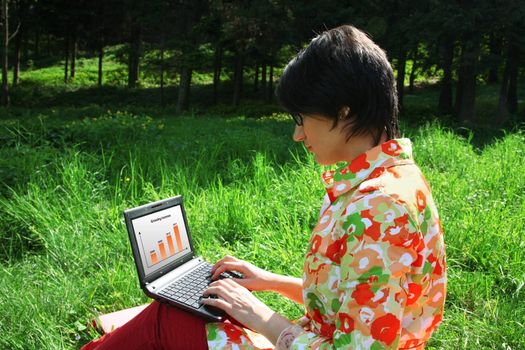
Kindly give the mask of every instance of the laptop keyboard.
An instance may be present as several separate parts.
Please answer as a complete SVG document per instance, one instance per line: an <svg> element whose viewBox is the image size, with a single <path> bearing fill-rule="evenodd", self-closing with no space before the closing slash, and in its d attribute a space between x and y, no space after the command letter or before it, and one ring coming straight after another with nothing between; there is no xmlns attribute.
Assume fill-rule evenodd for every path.
<svg viewBox="0 0 525 350"><path fill-rule="evenodd" d="M197 309L202 305L201 300L204 291L211 282L211 274L212 264L204 263L180 279L170 284L157 294L187 305ZM228 278L243 278L243 275L234 271L227 271L220 274L219 279Z"/></svg>
<svg viewBox="0 0 525 350"><path fill-rule="evenodd" d="M208 264L203 264L183 277L164 288L159 294L170 299L174 300L195 308L199 308L201 304L201 300L203 292L211 281L211 272L212 266Z"/></svg>

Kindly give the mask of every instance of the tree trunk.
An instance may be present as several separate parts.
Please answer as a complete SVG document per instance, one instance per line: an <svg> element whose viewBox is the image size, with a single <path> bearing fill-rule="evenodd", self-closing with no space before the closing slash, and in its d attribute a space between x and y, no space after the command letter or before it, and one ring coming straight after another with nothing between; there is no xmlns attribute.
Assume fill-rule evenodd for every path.
<svg viewBox="0 0 525 350"><path fill-rule="evenodd" d="M103 77L103 62L104 50L103 41L101 40L99 44L98 55L98 86L99 88L102 87Z"/></svg>
<svg viewBox="0 0 525 350"><path fill-rule="evenodd" d="M447 38L441 46L440 50L441 52L441 56L443 73L443 77L441 82L441 86L439 98L438 108L441 112L446 113L452 113L453 110L452 105L452 69L454 50L454 40L451 38Z"/></svg>
<svg viewBox="0 0 525 350"><path fill-rule="evenodd" d="M97 30L97 38L98 64L97 85L100 90L103 84L103 63L104 55L105 35L105 31L104 20L102 19L106 17L106 2L103 0L97 0L95 3L95 22Z"/></svg>
<svg viewBox="0 0 525 350"><path fill-rule="evenodd" d="M488 74L487 81L490 84L494 84L498 82L498 69L500 65L502 52L502 37L498 36L494 32L490 34L489 44L489 57L490 63L489 61L490 66Z"/></svg>
<svg viewBox="0 0 525 350"><path fill-rule="evenodd" d="M41 34L40 36L40 31L37 27L35 31L34 46L34 56L37 57L40 55L40 40Z"/></svg>
<svg viewBox="0 0 525 350"><path fill-rule="evenodd" d="M72 40L72 45L71 50L72 48L71 55L71 69L70 78L74 78L75 77L76 69L76 60L78 48L77 31L76 26L73 31Z"/></svg>
<svg viewBox="0 0 525 350"><path fill-rule="evenodd" d="M458 77L458 96L456 108L458 117L460 121L464 121L473 122L475 119L475 99L476 77L476 71L479 49L479 43L476 41L468 41L463 44L460 60L460 65Z"/></svg>
<svg viewBox="0 0 525 350"><path fill-rule="evenodd" d="M266 100L269 102L271 102L273 97L273 72L274 74L273 66L274 65L270 64L269 76L267 89L267 93Z"/></svg>
<svg viewBox="0 0 525 350"><path fill-rule="evenodd" d="M8 8L8 0L2 0L2 42L1 53L2 77L2 91L1 102L3 107L8 107L10 103L8 83L8 45L9 41Z"/></svg>
<svg viewBox="0 0 525 350"><path fill-rule="evenodd" d="M259 66L256 62L254 76L254 92L258 93L258 89L259 71Z"/></svg>
<svg viewBox="0 0 525 350"><path fill-rule="evenodd" d="M17 86L19 82L20 68L21 49L22 47L22 37L23 33L22 28L23 30L22 25L20 25L18 33L17 33L15 38L14 57L15 61L13 67L13 83L12 81L13 86Z"/></svg>
<svg viewBox="0 0 525 350"><path fill-rule="evenodd" d="M178 94L178 98L176 110L179 113L187 109L189 105L189 100L191 81L192 73L192 69L188 67L183 67L181 72L179 88Z"/></svg>
<svg viewBox="0 0 525 350"><path fill-rule="evenodd" d="M263 63L261 67L261 88L263 95L264 95L266 91L267 81L267 68L266 63Z"/></svg>
<svg viewBox="0 0 525 350"><path fill-rule="evenodd" d="M142 34L142 26L138 23L134 23L131 28L130 45L129 52L128 75L128 88L135 88L139 77L139 66L142 46L142 42L141 38Z"/></svg>
<svg viewBox="0 0 525 350"><path fill-rule="evenodd" d="M161 44L160 49L160 87L161 107L163 108L165 107L164 88L164 57L165 45L164 34L162 34Z"/></svg>
<svg viewBox="0 0 525 350"><path fill-rule="evenodd" d="M509 65L509 76L507 100L507 106L508 110L511 114L515 114L518 108L517 85L518 70L519 60L519 46L517 46L515 42L509 43L508 61Z"/></svg>
<svg viewBox="0 0 525 350"><path fill-rule="evenodd" d="M218 43L215 48L214 59L214 65L213 88L213 104L217 104L218 100L218 90L220 82L220 78L222 67L222 58L223 52L222 47Z"/></svg>
<svg viewBox="0 0 525 350"><path fill-rule="evenodd" d="M234 78L233 105L235 106L239 105L242 96L243 80L243 70L244 58L242 53L238 51L235 61Z"/></svg>
<svg viewBox="0 0 525 350"><path fill-rule="evenodd" d="M456 91L455 100L453 108L454 114L457 118L458 117L460 108L460 104L462 100L463 90L462 86L463 84L464 75L461 70L463 68L459 67L458 66L458 71L457 76L458 74L458 79L456 85Z"/></svg>
<svg viewBox="0 0 525 350"><path fill-rule="evenodd" d="M400 110L404 109L403 108L404 87L404 83L406 68L406 51L405 49L401 49L398 59L398 68L397 81L398 105Z"/></svg>
<svg viewBox="0 0 525 350"><path fill-rule="evenodd" d="M413 94L414 92L414 88L415 74L417 67L418 51L417 46L414 50L412 60L412 65L410 74L409 79L409 94Z"/></svg>
<svg viewBox="0 0 525 350"><path fill-rule="evenodd" d="M52 44L52 40L50 35L46 35L48 36L44 36L45 45L44 46L44 51L46 55L51 55L53 52ZM53 39L53 43L54 45L54 41Z"/></svg>
<svg viewBox="0 0 525 350"><path fill-rule="evenodd" d="M64 76L64 81L67 85L68 82L69 64L70 42L70 37L69 32L66 36L65 41L65 57Z"/></svg>
<svg viewBox="0 0 525 350"><path fill-rule="evenodd" d="M507 57L507 61L505 65L503 76L501 82L499 97L498 106L495 118L496 125L502 125L507 121L508 115L508 107L507 101L508 97L509 77L509 62Z"/></svg>

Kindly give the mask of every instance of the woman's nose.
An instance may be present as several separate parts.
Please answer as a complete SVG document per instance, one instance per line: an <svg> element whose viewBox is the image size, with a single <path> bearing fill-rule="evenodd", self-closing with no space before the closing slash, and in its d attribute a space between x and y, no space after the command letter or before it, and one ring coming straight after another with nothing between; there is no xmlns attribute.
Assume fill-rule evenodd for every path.
<svg viewBox="0 0 525 350"><path fill-rule="evenodd" d="M304 141L305 137L304 130L303 126L296 125L295 128L293 135L293 140L297 142L299 142Z"/></svg>

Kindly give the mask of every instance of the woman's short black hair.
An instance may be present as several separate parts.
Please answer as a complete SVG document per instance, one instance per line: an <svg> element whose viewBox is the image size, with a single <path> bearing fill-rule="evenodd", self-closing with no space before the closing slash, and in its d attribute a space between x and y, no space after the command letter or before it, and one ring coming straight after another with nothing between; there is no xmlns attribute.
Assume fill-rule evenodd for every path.
<svg viewBox="0 0 525 350"><path fill-rule="evenodd" d="M351 25L343 25L320 34L312 40L308 46L289 62L279 80L276 90L276 95L281 105L291 113L319 114L332 119L334 128L340 122L344 122L348 140L355 135L371 133L374 137L377 146L384 130L389 140L399 136L398 118L398 102L395 81L391 66L384 51L364 33ZM345 106L350 108L348 115L340 115Z"/></svg>

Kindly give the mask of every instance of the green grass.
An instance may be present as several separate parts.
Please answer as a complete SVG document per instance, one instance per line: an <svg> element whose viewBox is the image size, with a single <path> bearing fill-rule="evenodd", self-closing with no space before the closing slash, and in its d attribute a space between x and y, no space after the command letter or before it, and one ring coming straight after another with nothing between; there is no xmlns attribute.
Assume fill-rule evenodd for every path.
<svg viewBox="0 0 525 350"><path fill-rule="evenodd" d="M300 276L308 236L316 221L323 193L319 176L321 169L303 148L291 140L292 122L272 105L248 102L236 109L223 104L212 108L198 107L184 115L174 116L173 108L156 108L156 91L108 87L101 91L86 88L90 78L65 88L44 75L62 74L57 67L25 73L27 87L14 92L20 107L0 111L0 335L0 349L74 349L97 336L86 326L95 315L141 304L148 300L140 290L122 215L124 209L177 194L183 194L196 249L211 262L229 253L276 272ZM407 96L402 133L414 141L415 157L433 188L445 232L449 282L444 322L429 343L427 349L525 349L525 226L525 133L518 131L471 130L434 121L434 89ZM272 293L257 293L269 305L293 319L301 314L303 308ZM494 88L482 88L482 106L494 107Z"/></svg>
<svg viewBox="0 0 525 350"><path fill-rule="evenodd" d="M292 126L286 116L276 115L260 119L196 117L154 119L149 117L114 112L100 117L81 120L46 119L41 122L33 120L3 120L2 125L2 180L9 183L0 202L1 275L0 294L0 348L20 349L75 348L96 336L84 327L94 315L140 304L147 300L139 288L122 215L125 208L177 194L185 196L190 225L197 249L211 262L230 253L277 272L300 276L303 254L310 231L315 222L323 192L318 176L320 169L306 152L290 139ZM446 236L449 272L449 289L444 323L429 344L429 348L519 349L525 347L524 336L525 313L523 285L525 281L524 238L524 134L510 133L481 149L474 149L467 140L436 124L429 124L422 128L404 130L415 142L415 156L432 186L440 211ZM302 308L273 294L259 293L275 309L291 317L299 316Z"/></svg>
<svg viewBox="0 0 525 350"><path fill-rule="evenodd" d="M64 83L64 62L60 60L59 65L55 65L38 69L34 69L23 71L20 77L22 83L29 81L48 86L62 86ZM69 85L75 87L97 85L98 81L98 60L94 58L80 58L76 60L76 73L74 78L69 77ZM115 85L125 82L127 77L127 66L115 60L112 55L103 62L103 84Z"/></svg>

